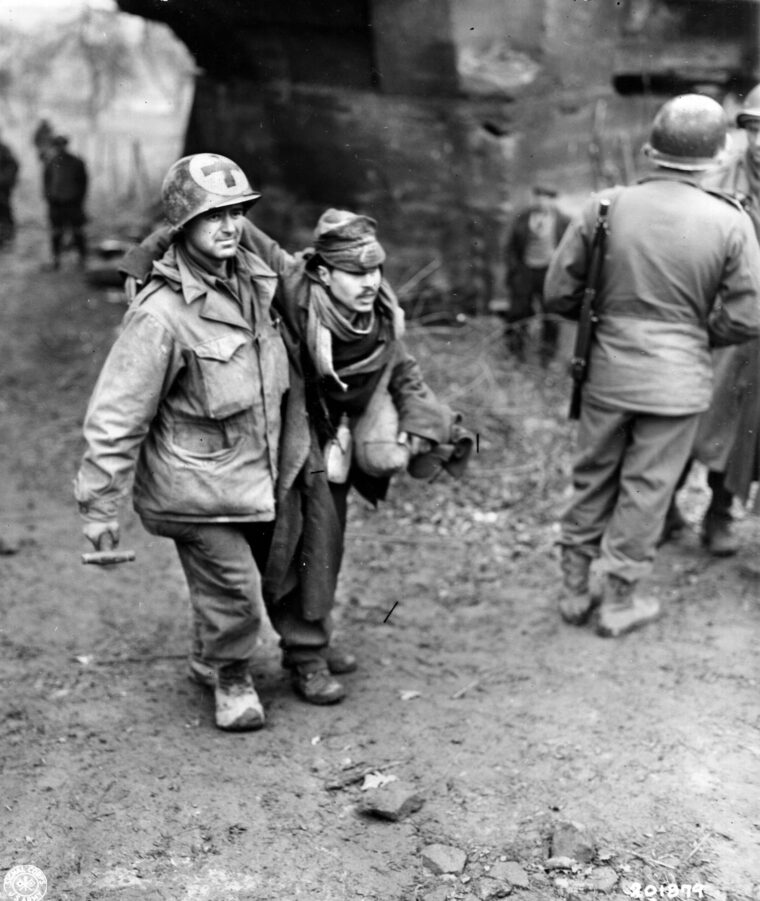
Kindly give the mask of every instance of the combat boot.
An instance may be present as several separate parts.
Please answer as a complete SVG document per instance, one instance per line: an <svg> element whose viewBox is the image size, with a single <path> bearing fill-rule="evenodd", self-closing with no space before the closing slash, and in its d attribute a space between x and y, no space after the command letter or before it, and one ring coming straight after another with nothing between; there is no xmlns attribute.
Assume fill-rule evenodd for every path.
<svg viewBox="0 0 760 901"><path fill-rule="evenodd" d="M330 645L325 649L324 656L330 673L334 675L347 674L356 671L358 667L358 661L355 655L340 646L334 646ZM295 664L287 650L283 650L281 664L283 668L291 670L294 668Z"/></svg>
<svg viewBox="0 0 760 901"><path fill-rule="evenodd" d="M227 731L250 731L259 729L265 724L265 715L248 669L249 663L246 659L219 666L216 670L216 676L214 688L215 706L215 721L218 728Z"/></svg>
<svg viewBox="0 0 760 901"><path fill-rule="evenodd" d="M305 700L316 705L327 705L339 702L345 697L345 690L342 684L333 678L324 659L320 659L304 663L295 664L292 668L292 678L294 690Z"/></svg>
<svg viewBox="0 0 760 901"><path fill-rule="evenodd" d="M657 619L662 612L657 598L638 595L636 591L637 582L629 582L610 572L605 579L602 600L597 614L596 629L597 634L603 637L617 637L641 627Z"/></svg>
<svg viewBox="0 0 760 901"><path fill-rule="evenodd" d="M739 549L739 543L732 530L733 520L731 509L733 504L733 496L725 486L725 475L721 472L709 471L707 478L708 486L712 492L711 500L705 515L702 527L702 543L711 555L720 557L731 556L737 553Z"/></svg>
<svg viewBox="0 0 760 901"><path fill-rule="evenodd" d="M591 557L576 548L564 546L562 550L561 558L562 584L558 600L559 613L564 621L573 625L583 625L588 619L598 601L592 594L590 586L590 577Z"/></svg>
<svg viewBox="0 0 760 901"><path fill-rule="evenodd" d="M702 535L702 543L711 555L718 557L725 557L734 555L739 551L740 545L732 530L733 522L730 517L712 517L708 514L703 522Z"/></svg>

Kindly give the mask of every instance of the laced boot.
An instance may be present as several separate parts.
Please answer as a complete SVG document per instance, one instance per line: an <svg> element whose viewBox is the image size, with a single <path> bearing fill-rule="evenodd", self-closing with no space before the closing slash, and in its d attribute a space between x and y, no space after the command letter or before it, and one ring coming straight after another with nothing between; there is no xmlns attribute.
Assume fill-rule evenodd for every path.
<svg viewBox="0 0 760 901"><path fill-rule="evenodd" d="M606 575L601 605L597 613L596 632L603 637L617 637L641 627L657 619L661 612L660 604L656 598L649 596L641 596L636 593L636 583L627 581L611 573Z"/></svg>
<svg viewBox="0 0 760 901"><path fill-rule="evenodd" d="M587 621L598 601L593 597L590 587L590 578L591 556L571 547L562 547L561 566L563 581L558 600L559 612L564 621L573 625L582 625Z"/></svg>
<svg viewBox="0 0 760 901"><path fill-rule="evenodd" d="M249 663L246 659L219 666L216 670L216 678L214 688L216 710L215 719L217 727L226 731L249 731L259 729L264 725L265 719L263 708L253 685L253 681L248 668Z"/></svg>
<svg viewBox="0 0 760 901"><path fill-rule="evenodd" d="M345 689L341 683L332 677L325 660L321 658L310 662L294 664L292 668L292 677L294 690L305 700L316 705L326 705L340 702L345 696Z"/></svg>
<svg viewBox="0 0 760 901"><path fill-rule="evenodd" d="M709 511L703 522L702 531L702 543L711 555L718 557L726 557L734 555L739 551L740 546L738 540L733 532L733 521L731 516L723 516L711 515Z"/></svg>

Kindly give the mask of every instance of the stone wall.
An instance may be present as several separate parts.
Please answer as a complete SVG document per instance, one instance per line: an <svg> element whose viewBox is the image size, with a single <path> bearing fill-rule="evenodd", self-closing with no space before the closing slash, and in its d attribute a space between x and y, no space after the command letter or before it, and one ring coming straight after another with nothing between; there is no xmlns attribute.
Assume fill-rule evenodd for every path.
<svg viewBox="0 0 760 901"><path fill-rule="evenodd" d="M451 308L481 311L503 290L502 251L512 213L535 181L554 181L572 205L597 186L635 177L638 151L653 112L670 93L699 86L719 95L738 83L742 74L755 78L758 6L754 0L445 0L356 0L340 4L323 0L259 0L245 4L212 0L117 0L123 10L166 21L193 51L201 69L186 138L186 151L215 150L239 160L265 194L255 211L258 221L289 247L308 240L309 228L325 205L346 206L374 215L390 252L389 273L401 285L423 272L427 299ZM713 50L701 54L699 67L686 65L683 50L692 39L702 49L709 34ZM658 79L659 94L649 90Z"/></svg>

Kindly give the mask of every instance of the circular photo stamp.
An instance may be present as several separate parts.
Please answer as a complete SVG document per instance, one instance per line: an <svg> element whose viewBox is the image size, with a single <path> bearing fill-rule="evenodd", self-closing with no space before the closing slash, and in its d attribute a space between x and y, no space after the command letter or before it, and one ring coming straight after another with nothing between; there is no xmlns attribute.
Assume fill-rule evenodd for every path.
<svg viewBox="0 0 760 901"><path fill-rule="evenodd" d="M34 865L16 865L7 872L3 881L3 889L6 896L13 901L42 901L47 891L47 880L44 872Z"/></svg>

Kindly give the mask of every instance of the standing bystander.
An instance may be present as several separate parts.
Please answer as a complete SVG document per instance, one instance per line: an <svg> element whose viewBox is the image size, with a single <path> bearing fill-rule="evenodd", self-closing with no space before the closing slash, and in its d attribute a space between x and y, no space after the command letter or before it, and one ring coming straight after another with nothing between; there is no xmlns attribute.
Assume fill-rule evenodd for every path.
<svg viewBox="0 0 760 901"><path fill-rule="evenodd" d="M760 339L714 351L715 386L710 409L701 416L693 457L706 466L710 500L702 522L701 535L704 546L713 556L730 556L738 551L739 543L733 529L732 509L735 496L744 504L748 500L752 483L760 481ZM736 119L737 127L746 132L746 147L733 152L721 166L706 173L701 183L706 187L723 190L737 198L748 212L756 233L760 239L760 84L750 91ZM684 520L674 500L668 513L666 539Z"/></svg>
<svg viewBox="0 0 760 901"><path fill-rule="evenodd" d="M55 132L47 118L42 118L39 122L34 131L32 136L32 140L37 152L38 158L43 167L54 151L53 140L55 136Z"/></svg>
<svg viewBox="0 0 760 901"><path fill-rule="evenodd" d="M12 239L15 232L15 221L12 208L12 193L17 182L19 167L18 162L8 145L0 140L0 247Z"/></svg>
<svg viewBox="0 0 760 901"><path fill-rule="evenodd" d="M551 258L569 222L569 218L557 206L557 190L549 186L536 185L533 189L533 201L526 207L518 211L512 225L506 248L508 301L506 337L508 350L522 363L525 359L529 320L538 313L541 317L541 329L539 355L542 366L547 366L556 355L560 325L552 315L548 315L544 305L544 281Z"/></svg>
<svg viewBox="0 0 760 901"><path fill-rule="evenodd" d="M53 150L46 160L43 172L43 182L44 196L47 203L51 233L52 266L55 270L60 268L62 252L65 248L64 240L69 232L72 243L78 253L80 265L84 266L86 260L87 248L84 226L87 221L83 205L86 197L88 186L88 177L86 165L82 159L67 150L69 138L59 135L52 139Z"/></svg>
<svg viewBox="0 0 760 901"><path fill-rule="evenodd" d="M573 471L574 494L562 518L561 534L563 583L559 598L560 615L571 624L582 624L598 606L596 628L599 635L615 637L650 622L661 613L657 598L638 592L637 583L650 572L671 496L693 446L700 415L709 406L712 389L711 347L751 340L760 334L760 252L750 218L732 198L702 189L698 178L719 161L727 140L727 122L721 106L709 97L689 93L667 101L655 116L645 152L655 168L633 186L609 188L590 200L566 233L552 261L546 280L547 308L576 319L585 289L591 240L600 198L610 199L608 246L602 265L596 305L597 322L591 348L588 377L584 385L578 439L580 447ZM592 594L589 580L591 560L598 556L605 574L601 599Z"/></svg>

